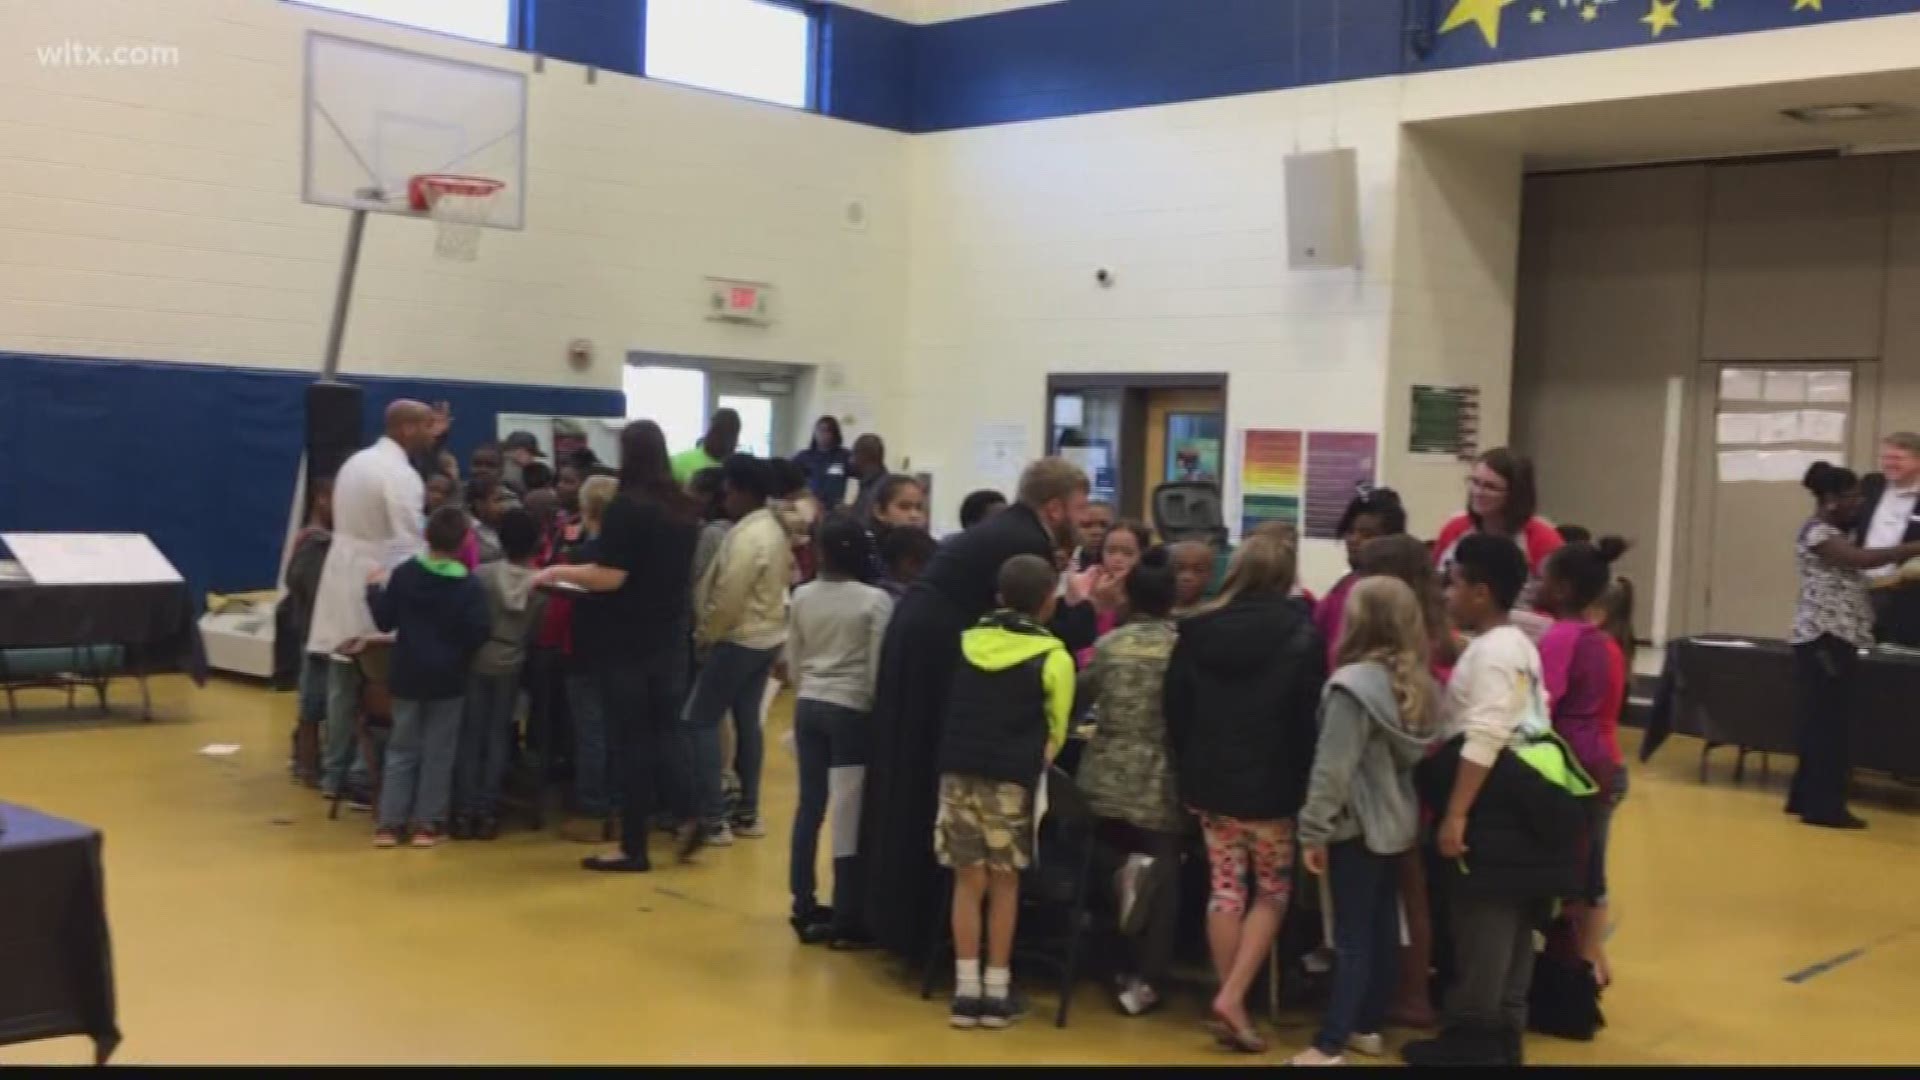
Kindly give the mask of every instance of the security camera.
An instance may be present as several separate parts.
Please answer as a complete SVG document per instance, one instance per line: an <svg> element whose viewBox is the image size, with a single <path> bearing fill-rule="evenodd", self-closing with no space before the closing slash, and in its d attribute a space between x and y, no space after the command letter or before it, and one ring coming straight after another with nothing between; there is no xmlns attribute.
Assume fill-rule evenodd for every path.
<svg viewBox="0 0 1920 1080"><path fill-rule="evenodd" d="M1095 270L1095 280L1102 287L1111 287L1113 280L1113 274L1108 268L1102 267Z"/></svg>

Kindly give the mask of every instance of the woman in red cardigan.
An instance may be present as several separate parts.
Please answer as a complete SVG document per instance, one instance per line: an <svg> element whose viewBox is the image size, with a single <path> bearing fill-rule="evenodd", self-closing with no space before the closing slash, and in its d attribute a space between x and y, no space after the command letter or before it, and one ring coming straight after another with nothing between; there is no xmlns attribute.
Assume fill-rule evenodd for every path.
<svg viewBox="0 0 1920 1080"><path fill-rule="evenodd" d="M1489 450L1477 460L1468 478L1468 503L1466 511L1456 515L1443 526L1433 546L1435 565L1444 576L1449 571L1457 545L1462 537L1474 533L1506 537L1520 546L1532 571L1517 608L1531 610L1545 560L1565 543L1553 525L1537 515L1537 493L1532 462L1504 447Z"/></svg>

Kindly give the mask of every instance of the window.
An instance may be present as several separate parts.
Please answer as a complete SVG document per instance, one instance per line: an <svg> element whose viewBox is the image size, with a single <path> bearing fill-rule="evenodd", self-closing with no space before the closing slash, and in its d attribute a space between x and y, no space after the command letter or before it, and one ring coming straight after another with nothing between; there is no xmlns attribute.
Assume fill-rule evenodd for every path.
<svg viewBox="0 0 1920 1080"><path fill-rule="evenodd" d="M776 0L648 0L646 6L645 75L797 108L808 108L813 58L813 20L805 10Z"/></svg>
<svg viewBox="0 0 1920 1080"><path fill-rule="evenodd" d="M498 45L511 44L514 0L299 0L308 5Z"/></svg>
<svg viewBox="0 0 1920 1080"><path fill-rule="evenodd" d="M627 365L622 373L626 401L626 415L629 420L650 419L662 428L670 454L692 448L705 433L707 422L707 374L703 371L689 368Z"/></svg>

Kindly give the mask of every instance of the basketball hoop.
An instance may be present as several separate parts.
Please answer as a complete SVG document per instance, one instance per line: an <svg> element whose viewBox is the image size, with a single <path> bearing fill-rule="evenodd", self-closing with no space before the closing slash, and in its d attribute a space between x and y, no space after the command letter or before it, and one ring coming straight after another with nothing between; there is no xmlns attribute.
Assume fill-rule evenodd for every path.
<svg viewBox="0 0 1920 1080"><path fill-rule="evenodd" d="M413 211L426 213L435 221L437 229L435 252L439 258L461 261L474 261L477 257L482 228L489 223L494 199L506 186L505 181L483 177L442 174L424 174L412 177L408 183L409 202Z"/></svg>

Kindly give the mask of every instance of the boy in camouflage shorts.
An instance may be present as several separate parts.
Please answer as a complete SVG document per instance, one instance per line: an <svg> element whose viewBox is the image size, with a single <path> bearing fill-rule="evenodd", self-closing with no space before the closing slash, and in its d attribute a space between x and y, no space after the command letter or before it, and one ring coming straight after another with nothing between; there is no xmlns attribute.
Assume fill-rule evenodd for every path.
<svg viewBox="0 0 1920 1080"><path fill-rule="evenodd" d="M1043 627L1054 611L1057 573L1045 560L1026 554L1007 561L997 580L1001 607L962 636L962 663L957 667L939 751L940 803L933 843L940 863L954 871L952 926L956 964L956 990L949 1020L955 1028L1004 1028L1011 1023L1010 964L1018 904L1018 875L1031 861L1034 841L1033 790L1065 739L1074 693L1075 667L1063 644ZM983 976L979 960L983 901L988 912L988 963Z"/></svg>

